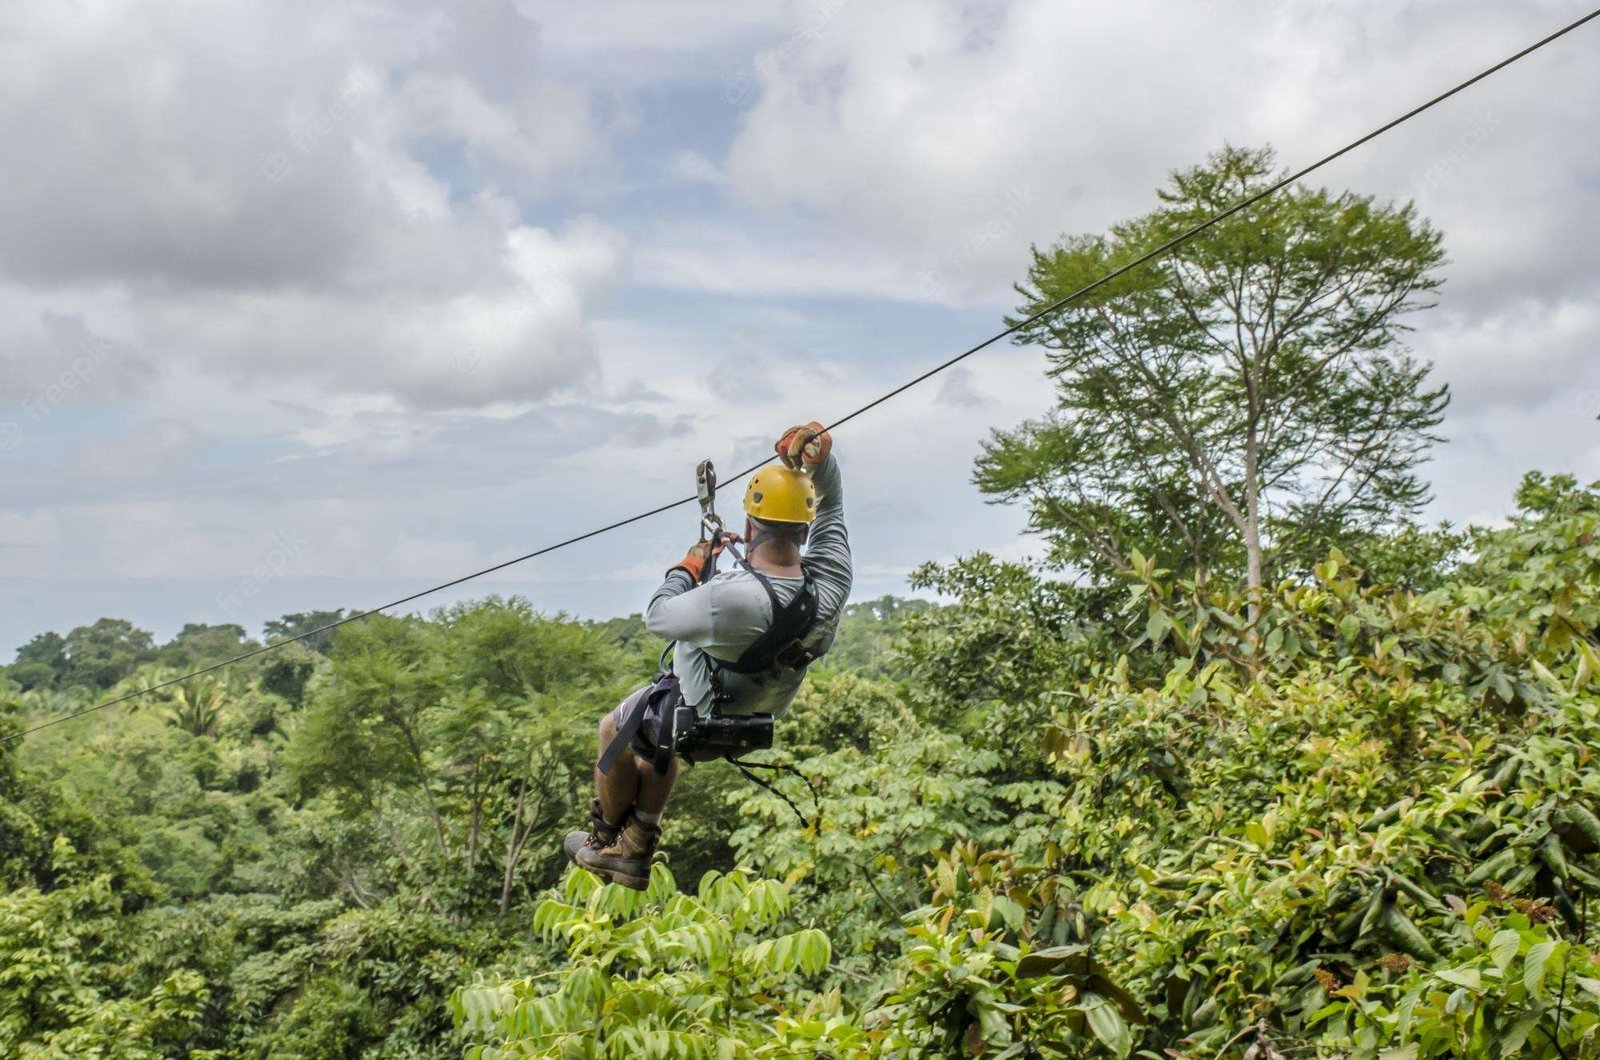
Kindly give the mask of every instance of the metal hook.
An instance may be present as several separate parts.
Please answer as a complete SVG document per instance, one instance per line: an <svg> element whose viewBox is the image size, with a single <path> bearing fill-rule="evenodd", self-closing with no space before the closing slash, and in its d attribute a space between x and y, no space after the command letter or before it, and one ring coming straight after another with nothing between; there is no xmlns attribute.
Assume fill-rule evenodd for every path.
<svg viewBox="0 0 1600 1060"><path fill-rule="evenodd" d="M696 470L697 497L702 510L701 523L701 541L718 541L724 530L723 520L715 513L715 495L717 487L717 479L713 463L708 459L701 462Z"/></svg>

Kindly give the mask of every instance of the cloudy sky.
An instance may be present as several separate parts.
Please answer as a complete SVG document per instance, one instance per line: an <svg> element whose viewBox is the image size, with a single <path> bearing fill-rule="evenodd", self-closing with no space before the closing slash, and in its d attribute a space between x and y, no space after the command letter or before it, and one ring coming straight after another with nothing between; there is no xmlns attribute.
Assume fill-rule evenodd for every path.
<svg viewBox="0 0 1600 1060"><path fill-rule="evenodd" d="M1226 143L1275 145L1288 165L1317 156L1584 12L1572 3L1441 0L1076 0L521 3L222 0L208 3L67 2L9 6L0 28L0 622L0 653L38 633L116 614L168 636L185 620L259 622L292 609L372 605L689 492L697 459L743 467L789 422L835 416L998 329L1030 247L1146 210L1165 175ZM1536 467L1600 478L1600 252L1600 25L1591 25L1323 172L1322 182L1416 203L1444 232L1451 262L1440 307L1418 319L1413 345L1455 389L1445 445L1431 466L1438 518L1500 518L1521 472ZM987 506L967 482L979 438L1046 407L1038 355L1004 345L853 423L838 438L861 572L857 598L902 589L910 567L983 547L1020 553L1019 512ZM685 509L462 589L524 593L542 608L600 617L634 610L695 531Z"/></svg>

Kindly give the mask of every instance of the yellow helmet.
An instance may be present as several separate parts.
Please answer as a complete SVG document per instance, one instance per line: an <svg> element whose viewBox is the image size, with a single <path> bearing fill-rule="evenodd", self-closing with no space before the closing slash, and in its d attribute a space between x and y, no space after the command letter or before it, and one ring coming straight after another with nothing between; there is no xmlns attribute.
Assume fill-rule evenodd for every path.
<svg viewBox="0 0 1600 1060"><path fill-rule="evenodd" d="M749 479L744 502L744 510L750 517L769 522L810 524L816 516L817 498L815 487L808 473L781 465L762 467Z"/></svg>

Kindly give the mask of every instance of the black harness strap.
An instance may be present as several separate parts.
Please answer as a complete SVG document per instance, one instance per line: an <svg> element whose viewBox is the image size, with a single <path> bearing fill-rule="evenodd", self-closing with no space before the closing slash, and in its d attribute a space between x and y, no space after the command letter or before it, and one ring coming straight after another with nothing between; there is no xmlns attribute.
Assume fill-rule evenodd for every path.
<svg viewBox="0 0 1600 1060"><path fill-rule="evenodd" d="M800 590L786 606L781 602L769 578L753 568L734 546L729 545L728 549L742 568L759 582L769 597L773 614L772 624L736 659L731 661L711 660L714 672L719 674L724 670L746 675L761 673L774 668L798 669L811 663L816 656L806 648L803 642L815 623L818 606L816 591L810 574L802 569L803 582Z"/></svg>
<svg viewBox="0 0 1600 1060"><path fill-rule="evenodd" d="M601 773L608 774L623 753L628 750L639 731L645 716L652 694L656 692L658 686L653 682L635 693L623 704L616 734L599 759L597 767Z"/></svg>
<svg viewBox="0 0 1600 1060"><path fill-rule="evenodd" d="M660 776L668 771L679 741L694 725L695 712L684 703L677 676L669 670L662 670L651 684L633 694L619 709L616 735L601 754L596 768L607 774L625 752L633 747L653 712L656 720L653 732L645 732L646 744L653 748L653 769Z"/></svg>
<svg viewBox="0 0 1600 1060"><path fill-rule="evenodd" d="M724 670L747 675L763 673L776 668L800 669L816 658L803 642L815 623L819 603L811 576L803 571L802 588L788 604L782 603L770 580L747 562L735 545L726 548L761 585L770 599L773 623L735 660L725 662L706 655L711 665L714 688L713 715L722 696L721 675ZM671 646L662 655L662 671L651 684L631 695L618 710L616 735L601 753L596 768L608 774L622 755L632 748L654 712L654 731L646 734L653 749L653 768L658 775L667 772L680 742L696 729L698 713L684 703L677 677L665 661ZM760 746L770 746L770 721L766 741Z"/></svg>

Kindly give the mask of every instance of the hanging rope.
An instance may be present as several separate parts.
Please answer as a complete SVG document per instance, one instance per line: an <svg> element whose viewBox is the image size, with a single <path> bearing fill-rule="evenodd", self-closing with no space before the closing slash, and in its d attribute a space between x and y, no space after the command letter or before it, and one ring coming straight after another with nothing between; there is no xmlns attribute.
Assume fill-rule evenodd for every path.
<svg viewBox="0 0 1600 1060"><path fill-rule="evenodd" d="M819 792L810 777L794 766L782 763L753 762L732 758L727 759L749 780L782 800L794 813L802 825L813 829L814 834L820 836L822 821L822 812ZM815 811L814 820L809 822L793 801L772 783L752 773L750 769L763 769L791 774L800 778L809 790Z"/></svg>

